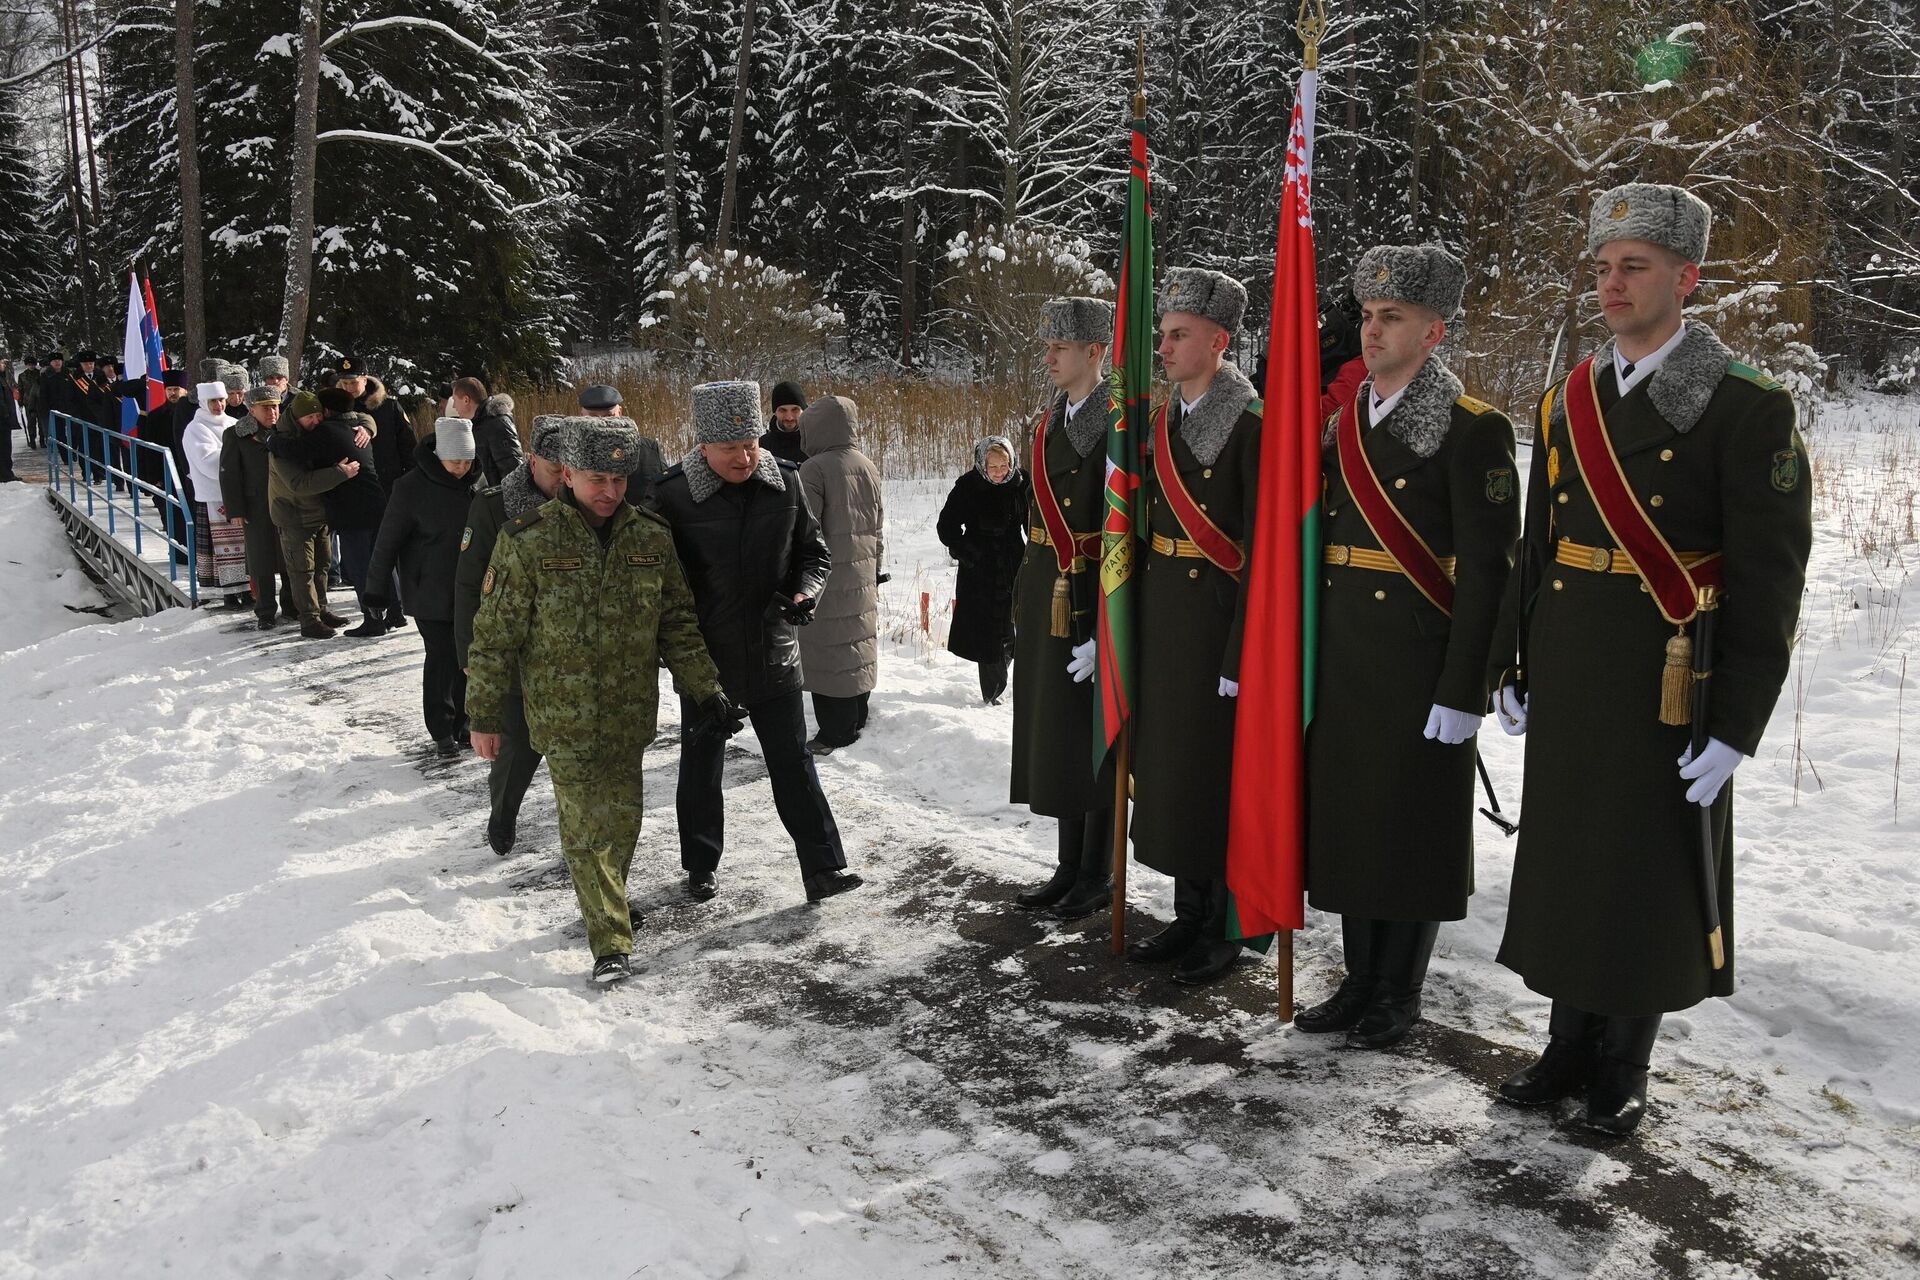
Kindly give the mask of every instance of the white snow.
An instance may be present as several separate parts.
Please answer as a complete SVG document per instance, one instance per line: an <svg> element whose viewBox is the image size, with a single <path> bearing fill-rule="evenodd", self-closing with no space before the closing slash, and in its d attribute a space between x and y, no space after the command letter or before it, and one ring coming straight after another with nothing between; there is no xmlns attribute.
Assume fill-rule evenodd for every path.
<svg viewBox="0 0 1920 1280"><path fill-rule="evenodd" d="M595 994L542 772L508 860L485 849L483 766L420 752L415 635L314 644L202 610L88 627L67 606L97 603L37 490L0 487L0 1221L0 1275L251 1277L1745 1275L1911 1275L1920 1202L1920 881L1912 794L1895 814L1920 432L1913 401L1870 398L1828 408L1810 425L1819 520L1803 639L1766 744L1738 776L1740 991L1669 1019L1655 1062L1654 1115L1633 1142L1603 1147L1557 1119L1493 1104L1489 1088L1541 1040L1546 1005L1495 964L1512 844L1483 825L1472 916L1442 930L1423 1027L1400 1052L1359 1056L1276 1023L1269 968L1250 962L1223 987L1191 994L1107 955L1104 919L1061 928L1011 911L1007 899L1052 863L1052 827L1004 801L1011 707L980 707L973 669L941 650L954 575L931 530L947 482L891 482L885 660L869 733L819 766L865 890L807 907L748 733L728 755L729 841L718 900L697 907L678 888L671 733L648 753L649 810L631 891L647 917L633 982ZM1338 939L1319 916L1297 942L1300 995L1313 1000L1337 977ZM1519 744L1490 731L1481 740L1508 807L1517 804ZM1166 882L1135 867L1134 907L1167 915Z"/></svg>

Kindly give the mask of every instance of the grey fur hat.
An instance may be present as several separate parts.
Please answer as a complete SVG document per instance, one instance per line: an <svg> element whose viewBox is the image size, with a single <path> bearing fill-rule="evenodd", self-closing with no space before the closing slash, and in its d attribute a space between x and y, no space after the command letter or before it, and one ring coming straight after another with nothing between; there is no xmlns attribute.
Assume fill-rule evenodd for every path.
<svg viewBox="0 0 1920 1280"><path fill-rule="evenodd" d="M1354 269L1352 291L1356 300L1362 303L1385 300L1413 303L1439 315L1442 320L1450 321L1460 314L1466 278L1463 264L1439 245L1378 246L1365 252Z"/></svg>
<svg viewBox="0 0 1920 1280"><path fill-rule="evenodd" d="M551 462L559 462L563 457L563 441L568 417L560 415L537 415L531 425L529 452Z"/></svg>
<svg viewBox="0 0 1920 1280"><path fill-rule="evenodd" d="M757 382L741 380L706 383L695 386L691 392L696 441L700 443L723 443L758 437L761 432L760 413L760 390Z"/></svg>
<svg viewBox="0 0 1920 1280"><path fill-rule="evenodd" d="M1113 303L1092 297L1069 296L1056 298L1045 303L1042 310L1039 338L1043 342L1054 341L1111 345L1114 335L1115 307Z"/></svg>
<svg viewBox="0 0 1920 1280"><path fill-rule="evenodd" d="M201 360L198 364L198 375L197 382L202 383L218 381L224 382L224 374L227 366L225 361L218 358L210 357Z"/></svg>
<svg viewBox="0 0 1920 1280"><path fill-rule="evenodd" d="M631 475L641 463L638 428L629 419L568 416L562 420L561 462L571 470Z"/></svg>
<svg viewBox="0 0 1920 1280"><path fill-rule="evenodd" d="M457 417L438 417L435 422L434 432L435 452L441 460L473 460L477 454L473 423L469 419Z"/></svg>
<svg viewBox="0 0 1920 1280"><path fill-rule="evenodd" d="M282 396L279 390L261 383L250 388L244 394L245 404L250 407L257 404L281 405Z"/></svg>
<svg viewBox="0 0 1920 1280"><path fill-rule="evenodd" d="M1593 205L1589 221L1588 254L1596 254L1602 245L1624 239L1644 240L1666 248L1695 265L1705 260L1712 215L1706 202L1677 186L1647 183L1628 183L1599 194Z"/></svg>
<svg viewBox="0 0 1920 1280"><path fill-rule="evenodd" d="M270 377L290 377L290 364L285 356L263 356L257 362L257 376L264 381Z"/></svg>
<svg viewBox="0 0 1920 1280"><path fill-rule="evenodd" d="M1218 324L1230 334L1238 331L1244 318L1247 302L1246 290L1239 282L1222 273L1201 268L1172 268L1167 273L1161 289L1157 311L1160 316L1173 311L1193 314Z"/></svg>
<svg viewBox="0 0 1920 1280"><path fill-rule="evenodd" d="M229 362L222 362L222 372L220 378L227 386L230 393L243 393L251 387L250 375L243 365Z"/></svg>

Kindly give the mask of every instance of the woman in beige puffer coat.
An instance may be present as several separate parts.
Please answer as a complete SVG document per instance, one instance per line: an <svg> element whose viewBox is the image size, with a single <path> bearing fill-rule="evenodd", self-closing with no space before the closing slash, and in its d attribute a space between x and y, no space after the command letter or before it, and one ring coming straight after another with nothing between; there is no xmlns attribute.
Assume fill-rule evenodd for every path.
<svg viewBox="0 0 1920 1280"><path fill-rule="evenodd" d="M831 551L833 568L808 625L799 630L803 687L811 693L818 730L810 746L817 755L854 742L866 722L868 698L877 681L878 588L881 575L884 515L880 477L874 465L854 443L859 414L853 400L830 395L817 401L802 414L799 430L807 459L799 470L802 491Z"/></svg>

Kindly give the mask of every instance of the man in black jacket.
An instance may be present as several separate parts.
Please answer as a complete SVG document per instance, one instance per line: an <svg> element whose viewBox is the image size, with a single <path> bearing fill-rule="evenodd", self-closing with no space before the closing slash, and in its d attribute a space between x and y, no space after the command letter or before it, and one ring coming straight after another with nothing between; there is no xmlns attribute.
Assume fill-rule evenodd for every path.
<svg viewBox="0 0 1920 1280"><path fill-rule="evenodd" d="M800 417L808 405L800 385L791 381L782 381L775 384L771 395L772 416L759 439L759 448L781 460L798 466L807 459L799 428Z"/></svg>
<svg viewBox="0 0 1920 1280"><path fill-rule="evenodd" d="M487 486L497 485L520 464L524 453L513 417L514 403L510 395L489 395L486 385L477 378L465 376L452 381L448 389L446 416L469 419L473 424L478 463Z"/></svg>
<svg viewBox="0 0 1920 1280"><path fill-rule="evenodd" d="M703 636L731 703L747 711L763 752L779 816L795 844L809 902L859 887L861 878L849 872L839 833L808 750L796 625L804 625L832 565L827 545L801 494L796 468L761 452L757 444L760 403L756 382L705 383L692 391L697 446L663 477L656 491L657 508L673 528L675 546L693 593ZM683 738L676 802L682 854L691 894L701 901L712 897L725 834L722 783L724 739ZM694 709L682 699L683 725L695 719Z"/></svg>
<svg viewBox="0 0 1920 1280"><path fill-rule="evenodd" d="M379 379L368 375L366 362L357 356L345 355L334 361L330 367L335 376L335 386L352 397L352 410L365 416L372 424L373 436L370 455L373 470L377 471L380 489L389 495L400 477L413 467L418 439L404 411ZM376 622L388 628L406 625L398 594L380 616L364 619L363 626ZM354 562L342 543L342 570Z"/></svg>

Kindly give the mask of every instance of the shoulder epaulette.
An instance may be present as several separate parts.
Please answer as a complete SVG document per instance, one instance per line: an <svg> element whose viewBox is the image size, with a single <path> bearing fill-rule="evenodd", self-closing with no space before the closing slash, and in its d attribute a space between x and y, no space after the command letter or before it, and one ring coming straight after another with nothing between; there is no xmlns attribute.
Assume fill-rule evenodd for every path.
<svg viewBox="0 0 1920 1280"><path fill-rule="evenodd" d="M478 490L476 496L485 497L489 498L500 495L503 488L499 485L484 486Z"/></svg>
<svg viewBox="0 0 1920 1280"><path fill-rule="evenodd" d="M1478 416L1499 411L1492 404L1464 394L1456 398L1456 405Z"/></svg>
<svg viewBox="0 0 1920 1280"><path fill-rule="evenodd" d="M671 530L671 525L664 515L650 508L629 503L629 509L638 517L649 519Z"/></svg>
<svg viewBox="0 0 1920 1280"><path fill-rule="evenodd" d="M1261 397L1257 396L1250 400L1242 412L1250 413L1257 417L1264 417L1264 402Z"/></svg>
<svg viewBox="0 0 1920 1280"><path fill-rule="evenodd" d="M508 520L505 531L512 535L518 535L538 524L543 518L543 508L537 508Z"/></svg>
<svg viewBox="0 0 1920 1280"><path fill-rule="evenodd" d="M674 478L684 474L684 463L676 462L660 475L662 481Z"/></svg>
<svg viewBox="0 0 1920 1280"><path fill-rule="evenodd" d="M800 465L792 462L784 458L776 458L777 465L783 469L796 472L800 469Z"/></svg>
<svg viewBox="0 0 1920 1280"><path fill-rule="evenodd" d="M1781 390L1784 385L1762 370L1735 360L1728 367L1728 374L1750 382L1767 391Z"/></svg>

